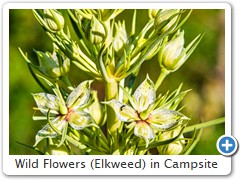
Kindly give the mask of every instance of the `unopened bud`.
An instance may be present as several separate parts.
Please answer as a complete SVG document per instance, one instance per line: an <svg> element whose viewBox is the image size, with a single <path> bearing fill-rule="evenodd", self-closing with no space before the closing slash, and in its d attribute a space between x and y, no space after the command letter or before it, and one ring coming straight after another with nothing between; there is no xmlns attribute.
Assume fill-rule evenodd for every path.
<svg viewBox="0 0 240 180"><path fill-rule="evenodd" d="M154 19L156 16L159 10L160 9L149 9L148 14L150 19Z"/></svg>
<svg viewBox="0 0 240 180"><path fill-rule="evenodd" d="M92 97L94 100L94 101L89 107L89 112L97 125L100 126L102 126L103 118L103 110L100 103L98 98L97 95L97 91L91 91Z"/></svg>
<svg viewBox="0 0 240 180"><path fill-rule="evenodd" d="M62 76L64 76L69 72L70 68L70 60L67 58L63 59L61 56L56 54L56 52L55 52L52 54L48 52L44 53L40 51L35 51L37 55L39 62L39 68L38 66L39 71L43 73L45 75L51 78L58 78ZM60 66L59 61L61 61L62 62Z"/></svg>
<svg viewBox="0 0 240 180"><path fill-rule="evenodd" d="M126 31L125 22L121 23L121 22L115 24L116 29L116 33L113 41L113 47L116 52L117 52L118 56L121 56L123 53L123 49L125 48L128 41L128 36Z"/></svg>
<svg viewBox="0 0 240 180"><path fill-rule="evenodd" d="M177 140L168 144L157 147L158 150L160 154L165 155L176 155L180 154L183 150L185 146L185 140ZM179 133L181 129L180 125L179 127L175 128L174 130L170 131L163 132L159 138L159 140L164 141L171 139L177 136ZM179 139L183 139L185 137L181 134L179 137Z"/></svg>
<svg viewBox="0 0 240 180"><path fill-rule="evenodd" d="M64 27L64 19L62 15L58 10L52 9L44 9L43 12L44 16L44 20L46 23L48 27L51 31L56 32L62 30Z"/></svg>
<svg viewBox="0 0 240 180"><path fill-rule="evenodd" d="M106 39L107 35L107 33L105 29L103 24L96 18L93 16L91 21L91 25L89 35L89 41L93 44L98 44L102 42Z"/></svg>
<svg viewBox="0 0 240 180"><path fill-rule="evenodd" d="M186 60L186 53L184 47L184 33L183 31L175 36L174 36L172 40L165 44L161 51L159 53L159 60L160 66L161 66L170 71L176 71L179 67L183 66L182 65Z"/></svg>
<svg viewBox="0 0 240 180"><path fill-rule="evenodd" d="M154 25L156 30L159 31L164 32L168 30L169 28L173 26L176 21L178 17L179 9L164 9L160 11L159 10L155 18Z"/></svg>

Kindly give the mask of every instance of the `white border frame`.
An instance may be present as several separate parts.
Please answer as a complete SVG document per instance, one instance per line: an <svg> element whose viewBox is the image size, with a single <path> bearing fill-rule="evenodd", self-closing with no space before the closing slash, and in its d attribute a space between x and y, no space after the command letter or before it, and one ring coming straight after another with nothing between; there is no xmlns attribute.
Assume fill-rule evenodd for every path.
<svg viewBox="0 0 240 180"><path fill-rule="evenodd" d="M4 59L3 64L3 104L4 102L3 110L4 114L3 115L3 144L5 145L3 149L3 172L9 175L22 175L26 174L39 175L46 175L55 174L55 171L52 172L34 171L33 168L29 174L29 169L15 169L13 172L14 164L14 159L22 157L22 156L9 155L9 84L9 61L6 61L9 57L9 9L13 9L54 8L64 9L69 8L76 8L78 4L82 8L119 8L132 9L131 6L135 9L156 9L158 4L161 8L165 8L202 9L225 9L225 80L225 114L226 112L225 121L225 135L231 135L231 8L229 4L225 3L160 3L156 2L148 3L150 2L142 3L130 3L125 1L124 3L102 3L104 2L96 3L97 2L91 3L90 1L87 3L83 2L79 3L6 3L3 7L3 42L4 46L2 46L3 58ZM194 175L198 174L205 175L225 175L231 172L231 158L220 156L208 156L206 157L213 160L217 159L224 163L224 164L221 170L213 172L204 171L194 172L182 170L180 171L174 171L174 175ZM60 174L73 175L122 175L173 175L172 171L165 170L161 172L152 172L150 169L148 172L140 173L132 170L129 172L114 172L116 171L109 172L105 171L90 173L88 171L77 173L64 172L60 169L56 172ZM205 154L204 157L198 156L184 156L184 159L190 161L193 159L206 158ZM37 158L42 159L42 156L24 156L24 158ZM117 156L113 158L110 155L105 157L109 159L122 158ZM151 158L151 156L143 156L142 158L146 159ZM173 156L180 160L182 156ZM90 158L95 158L88 155L86 161ZM128 158L132 158L134 162L134 156L128 156ZM164 156L164 159L173 157ZM226 168L226 163L227 163L230 168ZM51 156L54 158L59 159L59 157Z"/></svg>

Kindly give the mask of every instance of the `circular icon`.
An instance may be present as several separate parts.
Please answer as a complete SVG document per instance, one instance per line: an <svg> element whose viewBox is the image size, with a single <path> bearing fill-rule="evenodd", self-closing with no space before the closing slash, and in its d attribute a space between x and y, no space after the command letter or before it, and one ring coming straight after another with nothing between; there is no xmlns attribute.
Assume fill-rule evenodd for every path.
<svg viewBox="0 0 240 180"><path fill-rule="evenodd" d="M238 147L238 143L236 139L232 136L222 135L224 136L221 136L218 140L216 146L217 144L217 148L220 153L225 156L229 156L233 155L236 151Z"/></svg>

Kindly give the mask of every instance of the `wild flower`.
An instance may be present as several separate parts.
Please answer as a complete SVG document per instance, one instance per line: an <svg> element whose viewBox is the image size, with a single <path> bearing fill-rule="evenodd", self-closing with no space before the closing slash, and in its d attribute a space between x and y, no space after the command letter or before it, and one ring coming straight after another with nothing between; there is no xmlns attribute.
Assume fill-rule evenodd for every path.
<svg viewBox="0 0 240 180"><path fill-rule="evenodd" d="M33 10L34 15L49 37L53 44L53 53L35 50L38 64L28 58L19 47L20 52L25 60L32 75L44 92L32 94L37 105L34 110L38 112L33 115L33 120L47 120L47 124L36 134L34 148L44 139L48 139L43 154L115 154L134 155L151 154L153 149L160 154L189 154L199 139L202 127L208 126L208 124L187 126L190 118L181 113L183 106L179 107L188 90L182 91L182 83L175 91L162 94L160 87L167 75L176 71L184 64L203 38L203 34L198 34L185 48L184 44L185 40L184 35L185 31L181 29L193 10L175 9L150 9L148 13L148 19L145 25L141 28L137 25L138 10L126 10L132 12L132 16L119 21L118 16L124 9L67 9L63 10L47 9L45 10ZM145 61L154 59L155 55L158 55L159 69L156 81L147 75L141 84L137 84L137 77L142 76L141 69ZM80 79L71 80L72 71L76 71L80 77L84 72L88 79L78 83L76 88L72 85ZM92 79L97 83L101 84L97 89L91 88ZM195 131L191 137L185 137L185 132ZM224 122L224 118L211 123L215 124ZM130 19L131 26L126 25Z"/></svg>
<svg viewBox="0 0 240 180"><path fill-rule="evenodd" d="M40 112L45 116L33 116L34 121L39 119L44 120L50 119L53 125L59 132L67 134L68 123L73 129L80 130L89 126L94 126L94 122L90 114L85 109L89 106L90 96L90 87L91 81L84 81L77 86L69 95L65 101L58 88L55 92L55 95L46 93L34 93L33 96L36 103L37 107L33 109ZM56 138L59 134L53 129L48 122L42 129L37 132L35 146L44 138Z"/></svg>

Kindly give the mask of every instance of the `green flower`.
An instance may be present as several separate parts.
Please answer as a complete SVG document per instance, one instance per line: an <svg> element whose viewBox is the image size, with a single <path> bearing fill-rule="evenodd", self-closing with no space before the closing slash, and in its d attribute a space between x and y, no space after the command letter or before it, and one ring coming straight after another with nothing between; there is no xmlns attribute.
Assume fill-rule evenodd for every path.
<svg viewBox="0 0 240 180"><path fill-rule="evenodd" d="M155 134L154 131L165 131L178 125L178 122L182 120L186 120L190 119L180 113L180 112L160 107L158 108L159 102L156 98L156 94L154 90L154 84L148 76L146 78L135 91L133 96L126 93L128 97L130 104L125 104L115 99L113 99L105 103L109 105L115 112L116 116L120 121L133 123L134 127L134 134L139 137L143 138L145 141L147 146L150 140L155 138Z"/></svg>
<svg viewBox="0 0 240 180"><path fill-rule="evenodd" d="M33 120L44 120L48 119L46 115L50 115L51 122L58 131L62 133L67 133L68 123L73 129L80 130L86 127L94 125L91 115L86 111L86 107L91 104L89 103L90 95L90 87L91 81L84 81L78 85L76 89L71 92L65 102L60 92L55 93L55 95L46 93L38 93L32 94L35 100L38 107L33 109L38 110L46 116L33 116ZM35 147L43 138L56 138L59 134L53 129L49 123L48 123L37 133L36 138Z"/></svg>

